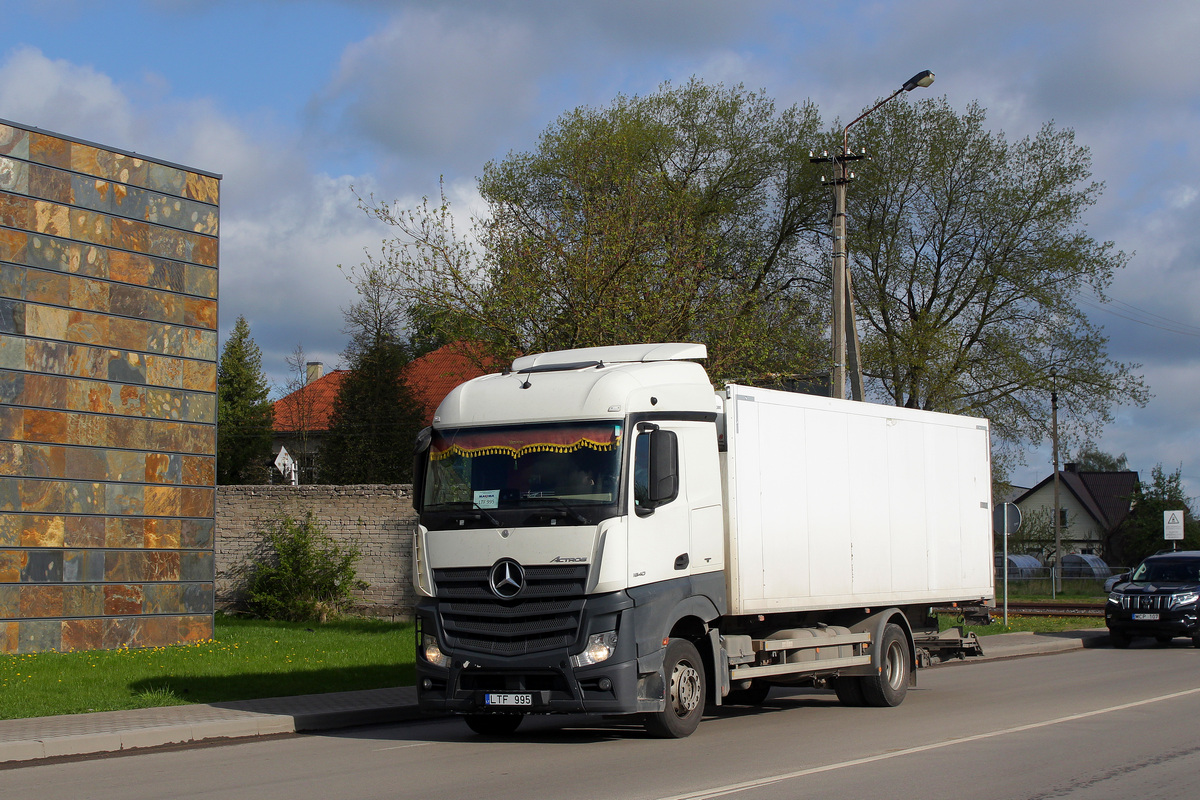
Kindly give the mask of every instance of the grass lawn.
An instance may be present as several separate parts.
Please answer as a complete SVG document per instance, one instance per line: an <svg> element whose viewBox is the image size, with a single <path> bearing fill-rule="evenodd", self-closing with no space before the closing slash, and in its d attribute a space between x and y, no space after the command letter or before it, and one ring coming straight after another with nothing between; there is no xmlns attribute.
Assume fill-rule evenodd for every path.
<svg viewBox="0 0 1200 800"><path fill-rule="evenodd" d="M411 685L415 679L413 625L366 620L348 620L317 624L271 622L217 615L214 640L187 645L126 650L0 655L0 719L114 710Z"/></svg>
<svg viewBox="0 0 1200 800"><path fill-rule="evenodd" d="M1008 615L1008 625L1004 626L1003 597L999 596L992 614L992 623L986 626L974 625L965 625L965 631L972 632L979 636L1004 633L1021 632L1036 632L1045 633L1101 627L1105 627L1104 617L1089 617L1077 616L1061 617L1033 615L1027 616ZM1009 606L1023 602L1050 602L1053 598L1048 594L1037 594L1009 595ZM1064 602L1102 603L1107 599L1105 595L1096 596L1090 595L1067 596L1059 595L1057 599ZM942 630L960 625L959 619L951 615L939 615L939 626Z"/></svg>
<svg viewBox="0 0 1200 800"><path fill-rule="evenodd" d="M974 625L965 625L965 631L974 633L979 636L1027 631L1044 633L1100 627L1105 627L1104 617L1062 617L1040 616L1019 616L1009 615L1007 628L1003 623L1003 612L998 610L992 617L992 623L986 626ZM939 615L939 625L942 630L960 625L957 618L949 615Z"/></svg>

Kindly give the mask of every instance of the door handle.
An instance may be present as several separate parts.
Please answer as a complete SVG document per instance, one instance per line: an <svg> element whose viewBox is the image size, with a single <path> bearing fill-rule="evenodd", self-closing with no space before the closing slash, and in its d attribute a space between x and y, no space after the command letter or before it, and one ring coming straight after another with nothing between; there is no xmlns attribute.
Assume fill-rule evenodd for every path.
<svg viewBox="0 0 1200 800"><path fill-rule="evenodd" d="M674 570L680 570L685 569L689 566L690 560L688 553L683 553L676 558L674 564Z"/></svg>

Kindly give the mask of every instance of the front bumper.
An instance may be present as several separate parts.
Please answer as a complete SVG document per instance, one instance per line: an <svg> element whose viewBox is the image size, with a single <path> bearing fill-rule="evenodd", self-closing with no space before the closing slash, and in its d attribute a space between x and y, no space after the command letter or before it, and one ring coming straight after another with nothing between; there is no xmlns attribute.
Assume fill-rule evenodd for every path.
<svg viewBox="0 0 1200 800"><path fill-rule="evenodd" d="M439 622L438 601L424 601L417 607L418 647L416 662L418 706L427 712L554 714L562 713L623 714L638 712L638 668L631 601L623 592L587 600L577 636L571 646L529 654L496 654L448 646ZM574 668L569 659L579 652L592 634L616 630L618 642L612 655L602 663ZM451 663L443 668L423 659L420 636L436 636L440 647ZM488 694L527 695L528 705L488 705Z"/></svg>
<svg viewBox="0 0 1200 800"><path fill-rule="evenodd" d="M1145 611L1123 609L1112 603L1107 603L1105 611L1107 628L1129 636L1143 636L1147 637L1168 636L1177 637L1182 636L1193 637L1200 636L1200 618L1194 605L1168 610ZM1146 618L1155 615L1157 619Z"/></svg>

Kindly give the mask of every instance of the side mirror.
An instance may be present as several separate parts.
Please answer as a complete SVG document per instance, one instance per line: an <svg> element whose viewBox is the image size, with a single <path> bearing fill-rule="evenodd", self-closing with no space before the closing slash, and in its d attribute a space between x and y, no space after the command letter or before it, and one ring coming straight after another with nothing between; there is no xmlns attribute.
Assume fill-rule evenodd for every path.
<svg viewBox="0 0 1200 800"><path fill-rule="evenodd" d="M648 500L651 508L671 502L677 497L679 485L678 466L678 448L676 434L672 431L658 429L650 432L649 453L649 487Z"/></svg>
<svg viewBox="0 0 1200 800"><path fill-rule="evenodd" d="M423 502L425 478L425 469L431 444L431 427L424 427L417 436L414 445L414 452L412 472L412 505L415 510L420 512Z"/></svg>

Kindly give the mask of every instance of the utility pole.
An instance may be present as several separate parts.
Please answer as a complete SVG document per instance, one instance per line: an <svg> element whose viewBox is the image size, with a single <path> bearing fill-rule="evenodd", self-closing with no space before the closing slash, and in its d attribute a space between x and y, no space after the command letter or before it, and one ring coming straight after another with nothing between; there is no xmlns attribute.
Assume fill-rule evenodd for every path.
<svg viewBox="0 0 1200 800"><path fill-rule="evenodd" d="M1053 523L1055 546L1054 570L1052 576L1052 598L1056 598L1056 594L1062 591L1061 580L1062 575L1061 568L1062 555L1061 548L1059 455L1058 450L1057 399L1056 382L1056 371L1053 367L1050 372L1051 379L1052 427L1051 431L1052 441L1053 476Z"/></svg>
<svg viewBox="0 0 1200 800"><path fill-rule="evenodd" d="M853 400L862 400L863 383L858 355L858 343L854 322L852 292L848 278L846 209L847 203L847 185L855 176L849 169L849 162L864 158L864 153L851 154L848 144L848 130L855 124L903 92L911 91L918 87L929 87L934 81L934 73L926 69L911 78L897 90L845 126L841 153L830 156L826 152L819 157L810 152L810 163L832 163L834 167L833 186L834 208L832 218L833 250L832 260L831 383L831 397L846 399L847 339L853 343L853 351L849 360L854 373L852 377Z"/></svg>

